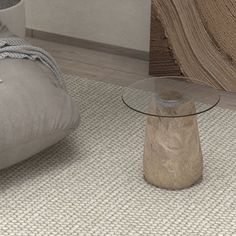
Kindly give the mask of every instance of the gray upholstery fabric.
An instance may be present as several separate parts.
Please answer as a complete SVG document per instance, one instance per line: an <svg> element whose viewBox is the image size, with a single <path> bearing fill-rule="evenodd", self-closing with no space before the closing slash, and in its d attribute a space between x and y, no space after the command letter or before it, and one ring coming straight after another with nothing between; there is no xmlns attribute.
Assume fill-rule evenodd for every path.
<svg viewBox="0 0 236 236"><path fill-rule="evenodd" d="M7 167L28 158L62 139L78 126L80 119L79 110L78 106L71 98L62 87L55 85L55 73L39 61L35 61L24 59L0 59L0 78L3 82L0 85L0 169ZM5 26L0 23L0 39L14 36ZM0 7L12 3L18 1L4 1L0 0Z"/></svg>
<svg viewBox="0 0 236 236"><path fill-rule="evenodd" d="M0 0L0 10L4 9L17 5L21 0Z"/></svg>
<svg viewBox="0 0 236 236"><path fill-rule="evenodd" d="M39 47L34 46L30 44L25 40L18 37L8 37L6 38L0 38L0 60L3 59L7 58L20 59L27 59L35 61L37 60L39 61L49 68L54 74L55 85L65 88L62 74L61 73L60 69L55 60L48 52L43 49Z"/></svg>
<svg viewBox="0 0 236 236"><path fill-rule="evenodd" d="M35 154L53 144L57 142L68 134L78 126L80 119L78 106L63 89L55 86L53 82L53 73L41 63L28 60L16 59L5 59L0 61L0 79L4 81L0 85L0 169L4 168L23 160Z"/></svg>
<svg viewBox="0 0 236 236"><path fill-rule="evenodd" d="M36 61L37 60L39 61L51 69L55 76L54 77L55 84L64 88L64 82L62 77L61 72L59 67L54 59L48 52L41 48L33 46L24 39L20 38L16 36L11 32L9 30L6 25L4 25L0 20L0 60L3 59L7 58L22 59L27 59Z"/></svg>

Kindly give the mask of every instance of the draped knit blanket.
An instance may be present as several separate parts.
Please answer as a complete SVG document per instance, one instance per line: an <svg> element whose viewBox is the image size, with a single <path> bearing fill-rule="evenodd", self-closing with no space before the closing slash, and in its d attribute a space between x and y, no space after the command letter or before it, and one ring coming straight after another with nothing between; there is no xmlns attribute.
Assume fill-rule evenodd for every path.
<svg viewBox="0 0 236 236"><path fill-rule="evenodd" d="M59 67L53 57L46 51L41 48L37 47L34 46L30 44L25 40L15 36L15 35L11 33L5 25L0 21L0 60L3 59L9 58L16 59L26 59L35 61L39 61L49 68L54 74L55 76L55 84L59 87L65 88L62 74Z"/></svg>
<svg viewBox="0 0 236 236"><path fill-rule="evenodd" d="M0 59L10 58L19 59L39 60L41 62L45 65L54 73L56 81L58 86L64 87L64 85L62 75L60 70L56 62L50 54L44 50L40 48L32 46L26 41L22 39L15 37L10 37L8 38L0 38Z"/></svg>

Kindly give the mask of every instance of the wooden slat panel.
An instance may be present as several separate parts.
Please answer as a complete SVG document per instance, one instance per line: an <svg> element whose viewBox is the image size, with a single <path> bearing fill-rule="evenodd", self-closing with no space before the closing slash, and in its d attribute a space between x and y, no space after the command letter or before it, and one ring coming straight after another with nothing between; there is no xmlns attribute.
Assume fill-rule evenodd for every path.
<svg viewBox="0 0 236 236"><path fill-rule="evenodd" d="M159 61L169 59L164 71L169 74L182 72L186 76L192 78L193 81L201 81L218 89L234 92L236 91L236 55L235 44L236 40L235 13L236 5L235 0L211 0L207 1L201 0L152 0L152 11L151 42L150 73L157 75L162 74L163 66ZM178 59L171 65L170 59L174 57ZM170 48L173 49L174 56L172 56ZM180 68L176 67L176 62ZM166 51L169 47L169 53ZM164 37L167 36L168 40ZM156 17L160 20L159 22Z"/></svg>
<svg viewBox="0 0 236 236"><path fill-rule="evenodd" d="M152 4L151 26L150 47L150 62L149 71L150 75L156 76L177 75L181 75L181 72L179 67L176 63L171 50L169 47L167 37L166 39L165 34L162 26L156 15L157 15L153 6Z"/></svg>

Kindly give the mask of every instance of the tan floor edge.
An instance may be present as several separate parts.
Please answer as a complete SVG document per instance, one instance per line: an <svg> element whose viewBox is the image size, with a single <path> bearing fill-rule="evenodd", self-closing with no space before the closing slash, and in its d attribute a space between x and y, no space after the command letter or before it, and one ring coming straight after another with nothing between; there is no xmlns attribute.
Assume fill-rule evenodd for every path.
<svg viewBox="0 0 236 236"><path fill-rule="evenodd" d="M97 42L83 39L72 37L56 34L37 30L28 28L26 30L26 36L29 37L41 39L54 42L61 43L69 45L81 47L94 50L105 52L118 55L121 55L133 58L144 60L149 60L149 52L133 49L118 46Z"/></svg>

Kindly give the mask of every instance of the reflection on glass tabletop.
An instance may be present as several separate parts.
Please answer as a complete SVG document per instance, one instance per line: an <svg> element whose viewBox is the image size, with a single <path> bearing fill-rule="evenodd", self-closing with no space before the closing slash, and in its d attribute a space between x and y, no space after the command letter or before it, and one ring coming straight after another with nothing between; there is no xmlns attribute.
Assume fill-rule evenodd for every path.
<svg viewBox="0 0 236 236"><path fill-rule="evenodd" d="M128 107L137 112L151 116L162 117L178 117L191 116L203 113L210 110L216 106L220 102L220 97L219 92L215 89L199 81L193 82L189 78L185 77L175 76L170 76L166 77L160 77L150 78L136 82L127 87L123 88L122 99L123 101Z"/></svg>

